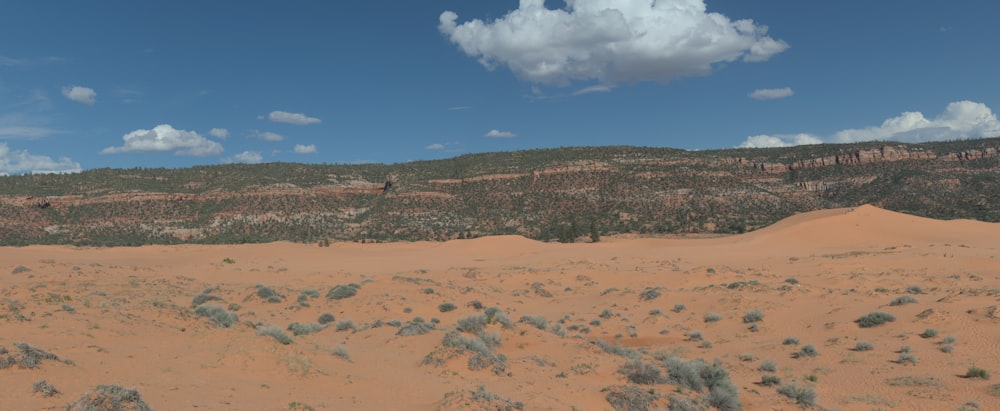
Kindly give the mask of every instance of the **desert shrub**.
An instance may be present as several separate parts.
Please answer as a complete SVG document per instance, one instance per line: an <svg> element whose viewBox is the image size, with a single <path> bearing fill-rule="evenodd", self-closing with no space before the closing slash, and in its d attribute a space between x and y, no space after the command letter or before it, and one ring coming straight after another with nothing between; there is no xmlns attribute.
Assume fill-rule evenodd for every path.
<svg viewBox="0 0 1000 411"><path fill-rule="evenodd" d="M909 346L903 346L899 349L898 353L910 353L911 350Z"/></svg>
<svg viewBox="0 0 1000 411"><path fill-rule="evenodd" d="M798 387L793 384L780 387L777 391L778 393L794 400L799 405L805 407L811 407L815 405L816 395L815 391L807 387Z"/></svg>
<svg viewBox="0 0 1000 411"><path fill-rule="evenodd" d="M940 351L941 351L945 353L951 353L954 349L955 347L952 345L944 345L940 347Z"/></svg>
<svg viewBox="0 0 1000 411"><path fill-rule="evenodd" d="M331 313L327 312L322 314L318 317L318 323L324 325L332 323L335 321L335 316Z"/></svg>
<svg viewBox="0 0 1000 411"><path fill-rule="evenodd" d="M398 320L392 320L388 322L391 326L395 321L399 329L396 334L399 336L410 336L427 334L435 328L434 324L428 323L421 321L411 321L404 325L399 324Z"/></svg>
<svg viewBox="0 0 1000 411"><path fill-rule="evenodd" d="M281 302L284 298L283 296L276 292L273 288L261 285L256 285L256 295L261 299L269 303L277 303Z"/></svg>
<svg viewBox="0 0 1000 411"><path fill-rule="evenodd" d="M445 347L453 347L476 352L491 353L491 349L489 347L482 339L477 336L473 336L463 335L462 333L451 331L444 336L442 343Z"/></svg>
<svg viewBox="0 0 1000 411"><path fill-rule="evenodd" d="M485 329L487 322L487 315L471 315L459 319L457 323L457 329L463 332L472 333L478 333Z"/></svg>
<svg viewBox="0 0 1000 411"><path fill-rule="evenodd" d="M798 345L800 341L799 340L798 338L794 337L786 337L782 342L783 345Z"/></svg>
<svg viewBox="0 0 1000 411"><path fill-rule="evenodd" d="M335 356L343 359L350 362L351 360L349 353L344 345L340 345L332 349L331 354Z"/></svg>
<svg viewBox="0 0 1000 411"><path fill-rule="evenodd" d="M758 332L759 330L759 325L755 323L748 327L748 329L749 331L754 332Z"/></svg>
<svg viewBox="0 0 1000 411"><path fill-rule="evenodd" d="M633 349L621 346L620 344L613 345L601 339L598 339L591 342L596 345L604 351L610 354L616 355L632 359L637 359L641 358L641 354L637 351Z"/></svg>
<svg viewBox="0 0 1000 411"><path fill-rule="evenodd" d="M668 381L673 384L691 389L699 392L707 388L709 392L705 398L709 404L721 410L740 410L741 406L738 399L738 389L731 381L729 373L717 363L709 364L702 360L693 360L687 361L673 356L669 356L663 359L663 363L667 370Z"/></svg>
<svg viewBox="0 0 1000 411"><path fill-rule="evenodd" d="M426 288L421 291L425 294L434 294L435 292L433 288Z"/></svg>
<svg viewBox="0 0 1000 411"><path fill-rule="evenodd" d="M619 368L619 372L623 374L627 380L635 384L646 385L661 384L666 382L667 380L663 375L661 368L656 364L644 362L640 359L628 361Z"/></svg>
<svg viewBox="0 0 1000 411"><path fill-rule="evenodd" d="M877 326L889 322L895 321L895 317L889 313L881 312L873 312L865 315L854 321L862 328L868 328Z"/></svg>
<svg viewBox="0 0 1000 411"><path fill-rule="evenodd" d="M686 305L682 304L675 304L672 309L673 312L678 313L682 312L682 311L686 310Z"/></svg>
<svg viewBox="0 0 1000 411"><path fill-rule="evenodd" d="M438 306L439 311L443 313L452 311L456 309L457 309L457 307L454 303L448 302L444 303L443 303Z"/></svg>
<svg viewBox="0 0 1000 411"><path fill-rule="evenodd" d="M192 300L192 306L198 306L210 301L222 301L222 298L211 294L203 293L198 293Z"/></svg>
<svg viewBox="0 0 1000 411"><path fill-rule="evenodd" d="M932 338L937 336L939 332L935 329L929 328L919 335L923 338Z"/></svg>
<svg viewBox="0 0 1000 411"><path fill-rule="evenodd" d="M652 316L659 315L663 314L662 313L662 310L657 308L655 309L650 310L648 314Z"/></svg>
<svg viewBox="0 0 1000 411"><path fill-rule="evenodd" d="M743 320L744 323L755 323L763 320L764 316L763 312L759 310L755 309L748 312L744 315Z"/></svg>
<svg viewBox="0 0 1000 411"><path fill-rule="evenodd" d="M238 315L235 313L227 311L226 309L220 306L211 304L206 304L196 307L195 312L197 315L208 318L215 326L227 328L238 322Z"/></svg>
<svg viewBox="0 0 1000 411"><path fill-rule="evenodd" d="M493 306L494 307L489 307L484 310L484 314L486 318L486 323L488 324L497 323L501 324L503 328L508 329L514 328L514 324L508 317L499 307Z"/></svg>
<svg viewBox="0 0 1000 411"><path fill-rule="evenodd" d="M356 326L352 320L345 320L337 323L335 327L335 330L339 332L339 331L356 330Z"/></svg>
<svg viewBox="0 0 1000 411"><path fill-rule="evenodd" d="M561 337L565 337L567 332L566 328L564 327L560 324L554 324L551 328L550 326L549 332ZM635 336L634 334L633 337Z"/></svg>
<svg viewBox="0 0 1000 411"><path fill-rule="evenodd" d="M153 411L153 408L143 401L139 392L133 388L126 388L115 385L99 385L93 390L89 391L67 406L66 411Z"/></svg>
<svg viewBox="0 0 1000 411"><path fill-rule="evenodd" d="M33 271L29 268L24 266L16 266L11 272L11 274L18 274Z"/></svg>
<svg viewBox="0 0 1000 411"><path fill-rule="evenodd" d="M774 361L770 360L764 360L758 368L759 371L772 372L776 372L777 368L776 364Z"/></svg>
<svg viewBox="0 0 1000 411"><path fill-rule="evenodd" d="M817 350L814 345L808 344L801 347L799 351L795 353L795 358L810 357L815 357L819 355Z"/></svg>
<svg viewBox="0 0 1000 411"><path fill-rule="evenodd" d="M15 365L21 369L33 369L39 367L44 360L61 361L67 364L74 364L69 360L60 360L59 357L46 351L33 346L27 343L18 342L13 344L17 351L13 354L9 353L5 347L0 347L0 369L4 369L9 368Z"/></svg>
<svg viewBox="0 0 1000 411"><path fill-rule="evenodd" d="M704 318L704 322L708 323L720 321L722 318L722 316L716 313L707 313Z"/></svg>
<svg viewBox="0 0 1000 411"><path fill-rule="evenodd" d="M711 341L703 341L699 344L699 348L702 348L707 349L712 347L713 345Z"/></svg>
<svg viewBox="0 0 1000 411"><path fill-rule="evenodd" d="M898 306L911 303L918 303L917 299L909 295L904 295L896 298L892 300L889 304L891 306Z"/></svg>
<svg viewBox="0 0 1000 411"><path fill-rule="evenodd" d="M964 377L969 379L976 378L986 380L990 378L988 371L984 369L976 367L970 367Z"/></svg>
<svg viewBox="0 0 1000 411"><path fill-rule="evenodd" d="M768 386L772 386L781 385L781 380L779 376L773 375L763 375L761 378L761 385Z"/></svg>
<svg viewBox="0 0 1000 411"><path fill-rule="evenodd" d="M907 365L905 364L916 365L918 361L916 356L910 353L906 352L907 353L900 353L900 354L896 361L898 364Z"/></svg>
<svg viewBox="0 0 1000 411"><path fill-rule="evenodd" d="M649 287L641 291L638 298L642 301L650 301L657 298L661 296L661 292L656 288Z"/></svg>
<svg viewBox="0 0 1000 411"><path fill-rule="evenodd" d="M52 397L60 392L52 385L45 380L40 380L33 383L32 388L32 393L40 393L44 397Z"/></svg>
<svg viewBox="0 0 1000 411"><path fill-rule="evenodd" d="M942 339L941 344L951 344L955 343L957 339L953 336L949 336Z"/></svg>
<svg viewBox="0 0 1000 411"><path fill-rule="evenodd" d="M327 299L335 300L339 300L355 296L360 288L360 285L353 283L343 285L339 285L335 286L328 291L326 295Z"/></svg>
<svg viewBox="0 0 1000 411"><path fill-rule="evenodd" d="M923 292L922 288L920 286L916 285L912 285L907 287L907 292L911 294L922 294Z"/></svg>
<svg viewBox="0 0 1000 411"><path fill-rule="evenodd" d="M545 330L547 326L547 321L544 317L540 316L522 316L518 321L522 323L527 323L541 330Z"/></svg>
<svg viewBox="0 0 1000 411"><path fill-rule="evenodd" d="M864 351L870 351L874 349L874 345L869 342L865 341L861 341L855 344L854 350L859 352Z"/></svg>
<svg viewBox="0 0 1000 411"><path fill-rule="evenodd" d="M472 308L476 310L483 310L485 307L483 303L478 300L474 300L467 303L467 306Z"/></svg>
<svg viewBox="0 0 1000 411"><path fill-rule="evenodd" d="M273 338L282 344L287 345L292 343L292 339L279 327L274 325L266 325L268 326L261 327L257 329L257 334L264 336L269 336Z"/></svg>
<svg viewBox="0 0 1000 411"><path fill-rule="evenodd" d="M386 324L390 326L396 327L398 328L402 326L402 324L400 320L396 319L393 319L386 322Z"/></svg>
<svg viewBox="0 0 1000 411"><path fill-rule="evenodd" d="M613 317L613 313L608 309L604 309L599 315L599 317L605 319L609 319Z"/></svg>
<svg viewBox="0 0 1000 411"><path fill-rule="evenodd" d="M749 353L740 353L737 358L741 361L749 362L754 361L758 358L754 355Z"/></svg>
<svg viewBox="0 0 1000 411"><path fill-rule="evenodd" d="M993 384L995 385L991 385L989 389L989 393L994 396L1000 396L1000 384Z"/></svg>
<svg viewBox="0 0 1000 411"><path fill-rule="evenodd" d="M622 385L624 386L609 387L604 390L608 392L605 397L606 401L617 411L649 411L654 409L660 400L659 396L654 393L640 387L632 385Z"/></svg>
<svg viewBox="0 0 1000 411"><path fill-rule="evenodd" d="M501 337L499 333L491 332L482 332L477 334L479 338L488 348L492 349L501 345L502 341Z"/></svg>
<svg viewBox="0 0 1000 411"><path fill-rule="evenodd" d="M61 306L61 310L70 313L74 313L76 312L75 308L70 305L66 304L64 304Z"/></svg>
<svg viewBox="0 0 1000 411"><path fill-rule="evenodd" d="M290 330L294 336L305 335L317 332L323 329L323 325L316 323L309 323L301 324L296 322L292 322L287 328L289 332Z"/></svg>
<svg viewBox="0 0 1000 411"><path fill-rule="evenodd" d="M694 331L686 334L689 340L694 341L701 341L703 340L703 336L701 332L699 331Z"/></svg>
<svg viewBox="0 0 1000 411"><path fill-rule="evenodd" d="M308 289L301 291L300 296L305 296L311 298L317 298L320 296L320 292L318 290L312 289Z"/></svg>
<svg viewBox="0 0 1000 411"><path fill-rule="evenodd" d="M784 279L784 282L794 285L794 284L798 284L799 282L796 278L792 277Z"/></svg>

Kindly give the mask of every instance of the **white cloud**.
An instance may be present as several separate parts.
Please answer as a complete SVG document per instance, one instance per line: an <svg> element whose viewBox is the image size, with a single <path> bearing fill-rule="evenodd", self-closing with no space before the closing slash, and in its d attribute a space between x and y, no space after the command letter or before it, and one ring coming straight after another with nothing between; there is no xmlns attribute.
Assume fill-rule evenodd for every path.
<svg viewBox="0 0 1000 411"><path fill-rule="evenodd" d="M223 158L221 163L228 164L239 163L250 164L254 164L259 163L263 161L263 156L259 152L249 151L245 151L230 157Z"/></svg>
<svg viewBox="0 0 1000 411"><path fill-rule="evenodd" d="M783 87L785 88L763 89L759 89L752 91L748 96L754 99L761 100L766 100L779 99L789 97L794 94L793 90L789 87Z"/></svg>
<svg viewBox="0 0 1000 411"><path fill-rule="evenodd" d="M591 93L598 92L610 92L614 88L606 85L595 85L593 86L586 87L577 91L572 94L575 96Z"/></svg>
<svg viewBox="0 0 1000 411"><path fill-rule="evenodd" d="M251 137L266 141L277 142L284 140L284 136L273 132L265 131L251 130Z"/></svg>
<svg viewBox="0 0 1000 411"><path fill-rule="evenodd" d="M67 98L73 101L89 105L92 105L96 103L96 92L92 89L87 87L75 86L69 87L64 87L62 90L62 94Z"/></svg>
<svg viewBox="0 0 1000 411"><path fill-rule="evenodd" d="M897 116L884 120L881 125L858 129L848 129L840 131L827 138L822 138L806 134L798 134L790 136L778 136L762 135L749 137L738 147L776 147L826 142L845 143L880 140L898 141L911 143L1000 136L1000 122L990 108L982 103L967 101L957 101L947 105L944 112L932 119L927 119L921 112L905 112Z"/></svg>
<svg viewBox="0 0 1000 411"><path fill-rule="evenodd" d="M178 155L206 156L219 154L223 152L222 144L207 139L192 131L178 130L167 124L161 124L150 130L141 129L133 131L123 136L124 145L120 147L109 147L102 150L100 154L111 154L129 152L173 152Z"/></svg>
<svg viewBox="0 0 1000 411"><path fill-rule="evenodd" d="M268 116L269 121L287 123L297 125L306 125L319 123L322 121L317 118L307 116L301 113L293 113L281 111L272 111Z"/></svg>
<svg viewBox="0 0 1000 411"><path fill-rule="evenodd" d="M10 150L6 143L0 142L0 175L20 174L25 173L38 174L61 173L71 173L80 172L81 168L80 164L66 157L61 157L57 160L53 160L50 156L33 155L26 151L22 150Z"/></svg>
<svg viewBox="0 0 1000 411"><path fill-rule="evenodd" d="M64 131L44 127L22 126L0 126L0 137L5 138L13 138L36 139L46 137L51 135L64 133Z"/></svg>
<svg viewBox="0 0 1000 411"><path fill-rule="evenodd" d="M713 64L741 60L751 62L764 61L788 48L786 42L767 37L767 27L750 20L733 21L721 14L707 12L704 0L567 0L565 9L546 9L544 0L521 0L518 8L495 20L488 22L476 19L459 24L457 14L448 10L440 14L438 28L469 57L477 57L481 64L491 70L502 65L510 69L517 77L531 82L564 85L573 80L596 80L606 84L622 82L651 81L665 82L684 77L711 73Z"/></svg>
<svg viewBox="0 0 1000 411"><path fill-rule="evenodd" d="M509 131L501 131L496 129L492 129L487 134L486 132L485 137L496 138L511 138L517 135Z"/></svg>
<svg viewBox="0 0 1000 411"><path fill-rule="evenodd" d="M796 134L794 135L782 135L778 136L762 135L748 137L745 141L738 146L740 148L759 148L784 147L802 145L822 144L824 142L815 136L804 134Z"/></svg>
<svg viewBox="0 0 1000 411"><path fill-rule="evenodd" d="M217 138L224 139L228 138L229 134L228 130L224 128L212 128L209 132L209 134Z"/></svg>
<svg viewBox="0 0 1000 411"><path fill-rule="evenodd" d="M442 150L446 147L442 144L438 143L434 143L429 145L425 147L425 149L430 150Z"/></svg>
<svg viewBox="0 0 1000 411"><path fill-rule="evenodd" d="M298 154L307 154L316 153L318 148L313 144L305 145L299 144L295 144L293 151Z"/></svg>

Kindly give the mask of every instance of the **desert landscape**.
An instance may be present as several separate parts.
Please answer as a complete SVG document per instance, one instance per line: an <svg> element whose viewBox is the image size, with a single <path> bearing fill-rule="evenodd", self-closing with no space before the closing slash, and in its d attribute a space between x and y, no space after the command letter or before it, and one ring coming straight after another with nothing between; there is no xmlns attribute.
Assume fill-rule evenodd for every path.
<svg viewBox="0 0 1000 411"><path fill-rule="evenodd" d="M327 247L285 242L245 245L162 245L109 248L58 246L7 247L0 249L0 322L1 408L13 410L64 409L101 384L133 389L154 409L251 410L590 410L691 409L1000 410L1000 263L1000 224L965 220L940 221L863 206L802 213L750 234L694 237L606 236L596 243L544 243L517 236L495 236L464 240L370 244L335 242Z"/></svg>

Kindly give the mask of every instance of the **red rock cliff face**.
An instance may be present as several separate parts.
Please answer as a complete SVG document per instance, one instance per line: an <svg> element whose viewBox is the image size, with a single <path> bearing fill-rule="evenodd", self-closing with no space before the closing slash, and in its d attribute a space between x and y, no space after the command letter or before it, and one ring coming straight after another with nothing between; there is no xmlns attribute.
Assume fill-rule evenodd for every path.
<svg viewBox="0 0 1000 411"><path fill-rule="evenodd" d="M737 158L732 162L747 166L768 173L780 173L791 170L831 166L836 165L858 165L882 162L894 162L908 160L935 160L940 158L931 150L917 149L911 150L903 146L884 145L875 149L865 149L843 152L835 155L796 160L787 164L770 162L757 162L744 158ZM997 147L987 147L982 149L970 150L948 154L940 157L944 160L959 161L996 158L1000 155Z"/></svg>

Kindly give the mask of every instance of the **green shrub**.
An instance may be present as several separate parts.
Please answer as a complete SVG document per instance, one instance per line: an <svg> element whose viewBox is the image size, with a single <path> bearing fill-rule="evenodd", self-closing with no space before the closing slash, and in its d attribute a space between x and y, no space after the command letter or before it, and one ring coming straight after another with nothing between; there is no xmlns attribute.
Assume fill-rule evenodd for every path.
<svg viewBox="0 0 1000 411"><path fill-rule="evenodd" d="M639 297L640 301L650 301L657 298L661 295L660 291L656 288L649 287L640 292Z"/></svg>
<svg viewBox="0 0 1000 411"><path fill-rule="evenodd" d="M986 380L990 378L988 371L984 369L976 367L970 367L967 372L964 376L966 378L971 378L969 379L976 378Z"/></svg>
<svg viewBox="0 0 1000 411"><path fill-rule="evenodd" d="M599 317L605 319L609 319L613 317L613 313L608 309L604 309L599 315Z"/></svg>
<svg viewBox="0 0 1000 411"><path fill-rule="evenodd" d="M763 375L761 378L761 385L768 386L772 386L781 385L781 380L779 376L773 375Z"/></svg>
<svg viewBox="0 0 1000 411"><path fill-rule="evenodd" d="M688 338L689 340L694 341L701 341L703 340L703 336L701 332L699 331L694 331L685 334Z"/></svg>
<svg viewBox="0 0 1000 411"><path fill-rule="evenodd" d="M499 307L493 306L494 307L489 307L484 310L484 314L486 318L486 323L490 324L495 323L501 324L503 328L508 329L514 328L514 324L507 316Z"/></svg>
<svg viewBox="0 0 1000 411"><path fill-rule="evenodd" d="M351 361L350 355L344 345L340 345L331 350L331 354L335 356L343 359L349 362Z"/></svg>
<svg viewBox="0 0 1000 411"><path fill-rule="evenodd" d="M140 394L136 389L123 387L115 385L98 385L94 390L88 391L68 406L65 411L91 411L108 410L153 411L153 408L143 401Z"/></svg>
<svg viewBox="0 0 1000 411"><path fill-rule="evenodd" d="M326 325L334 322L335 318L333 314L328 312L327 313L321 314L318 318L318 323L324 325Z"/></svg>
<svg viewBox="0 0 1000 411"><path fill-rule="evenodd" d="M743 320L744 323L755 323L763 320L764 316L763 312L755 309L748 312L744 315Z"/></svg>
<svg viewBox="0 0 1000 411"><path fill-rule="evenodd" d="M918 303L917 299L909 295L904 295L896 298L892 300L889 304L891 306L898 306L911 303Z"/></svg>
<svg viewBox="0 0 1000 411"><path fill-rule="evenodd" d="M458 308L457 307L456 305L450 302L445 302L447 303L443 303L438 306L439 311L443 313L452 311Z"/></svg>
<svg viewBox="0 0 1000 411"><path fill-rule="evenodd" d="M945 353L951 353L954 349L955 347L952 345L944 345L940 347L940 351L941 351Z"/></svg>
<svg viewBox="0 0 1000 411"><path fill-rule="evenodd" d="M257 335L269 336L273 338L282 344L287 345L292 343L292 339L286 334L284 332L281 328L274 325L268 325L257 329Z"/></svg>
<svg viewBox="0 0 1000 411"><path fill-rule="evenodd" d="M900 353L900 354L896 361L899 364L905 365L907 364L916 365L918 361L917 357L912 354L908 352Z"/></svg>
<svg viewBox="0 0 1000 411"><path fill-rule="evenodd" d="M598 339L591 342L596 345L604 351L611 354L621 356L632 359L641 359L641 354L637 351L630 348L624 347L619 344L612 345L604 340Z"/></svg>
<svg viewBox="0 0 1000 411"><path fill-rule="evenodd" d="M792 277L788 278L787 278L784 280L786 283L794 285L794 284L798 284L799 282L796 278Z"/></svg>
<svg viewBox="0 0 1000 411"><path fill-rule="evenodd" d="M306 335L317 332L323 329L323 325L316 323L309 323L301 324L296 322L292 322L287 328L288 331L291 331L294 336Z"/></svg>
<svg viewBox="0 0 1000 411"><path fill-rule="evenodd" d="M421 321L410 321L405 325L401 325L398 320L393 320L388 322L391 326L395 322L399 329L396 334L399 336L409 336L426 334L435 329L434 324Z"/></svg>
<svg viewBox="0 0 1000 411"><path fill-rule="evenodd" d="M33 271L29 268L24 266L16 266L11 272L11 274L18 274Z"/></svg>
<svg viewBox="0 0 1000 411"><path fill-rule="evenodd" d="M783 340L782 344L785 345L798 345L800 341L799 340L798 338L794 337L787 337Z"/></svg>
<svg viewBox="0 0 1000 411"><path fill-rule="evenodd" d="M487 316L478 314L476 315L472 315L465 317L459 319L457 323L457 329L463 332L470 333L478 333L485 329L487 322Z"/></svg>
<svg viewBox="0 0 1000 411"><path fill-rule="evenodd" d="M54 396L60 392L52 385L45 380L40 380L33 383L32 388L32 393L40 393L44 397L48 398Z"/></svg>
<svg viewBox="0 0 1000 411"><path fill-rule="evenodd" d="M678 313L679 313L685 310L686 309L686 305L682 304L675 304L673 308L672 309L673 312Z"/></svg>
<svg viewBox="0 0 1000 411"><path fill-rule="evenodd" d="M256 295L261 299L269 303L278 303L283 301L284 297L275 291L273 288L261 285L256 286Z"/></svg>
<svg viewBox="0 0 1000 411"><path fill-rule="evenodd" d="M937 336L939 332L935 329L929 328L919 335L923 338L932 338Z"/></svg>
<svg viewBox="0 0 1000 411"><path fill-rule="evenodd" d="M910 285L912 286L908 286L907 291L908 293L913 294L922 294L923 292L922 288L920 286L914 285Z"/></svg>
<svg viewBox="0 0 1000 411"><path fill-rule="evenodd" d="M194 313L200 316L209 318L210 320L215 326L227 328L238 322L238 316L236 313L230 312L221 306L209 304L197 306Z"/></svg>
<svg viewBox="0 0 1000 411"><path fill-rule="evenodd" d="M337 285L330 289L326 295L327 299L335 300L339 300L355 296L360 288L360 285L352 283L345 285Z"/></svg>
<svg viewBox="0 0 1000 411"><path fill-rule="evenodd" d="M201 305L209 301L222 301L223 299L217 296L205 293L198 293L192 300L192 305L195 306Z"/></svg>
<svg viewBox="0 0 1000 411"><path fill-rule="evenodd" d="M775 362L771 360L766 360L761 363L761 364L758 369L759 371L770 372L776 372L777 368Z"/></svg>
<svg viewBox="0 0 1000 411"><path fill-rule="evenodd" d="M704 318L704 322L708 323L720 321L722 318L722 316L718 314L714 313L707 313Z"/></svg>
<svg viewBox="0 0 1000 411"><path fill-rule="evenodd" d="M795 358L810 357L815 357L819 355L818 351L813 344L808 344L801 347L799 351L795 353Z"/></svg>
<svg viewBox="0 0 1000 411"><path fill-rule="evenodd" d="M895 321L895 317L889 313L881 312L872 312L861 317L854 321L862 328L868 328L877 326L889 322Z"/></svg>
<svg viewBox="0 0 1000 411"><path fill-rule="evenodd" d="M644 362L640 359L628 361L619 368L619 372L625 375L626 379L631 382L636 384L645 385L662 384L668 380L662 375L662 369L656 364Z"/></svg>
<svg viewBox="0 0 1000 411"><path fill-rule="evenodd" d="M778 393L796 401L797 404L804 407L810 407L815 406L816 395L815 391L807 387L798 387L793 384L780 387L777 391Z"/></svg>
<svg viewBox="0 0 1000 411"><path fill-rule="evenodd" d="M356 326L352 320L344 320L346 321L341 321L336 324L335 329L337 331L345 331L349 330L353 331L356 330Z"/></svg>
<svg viewBox="0 0 1000 411"><path fill-rule="evenodd" d="M874 349L874 345L869 342L865 341L861 341L855 344L854 350L859 352L864 351L869 351Z"/></svg>
<svg viewBox="0 0 1000 411"><path fill-rule="evenodd" d="M547 321L544 317L540 316L522 316L518 321L522 323L527 323L541 330L545 330L547 326Z"/></svg>

